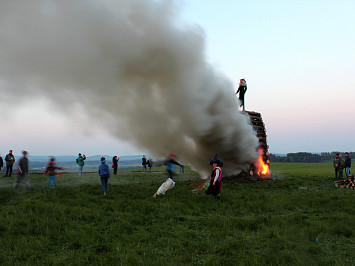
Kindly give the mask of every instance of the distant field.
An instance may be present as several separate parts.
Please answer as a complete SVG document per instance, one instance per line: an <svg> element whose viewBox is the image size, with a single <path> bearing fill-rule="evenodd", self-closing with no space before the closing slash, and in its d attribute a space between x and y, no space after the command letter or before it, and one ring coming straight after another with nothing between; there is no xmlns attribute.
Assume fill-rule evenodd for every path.
<svg viewBox="0 0 355 266"><path fill-rule="evenodd" d="M15 265L76 265L89 264L112 265L169 265L173 264L236 265L286 264L307 265L354 265L355 227L354 190L336 189L333 184L333 167L329 164L272 163L271 167L276 179L275 181L252 183L224 182L222 186L222 200L218 201L201 193L196 195L190 192L190 183L199 183L198 174L187 169L185 174L176 178L176 186L161 198L153 199L153 194L166 177L163 168L157 168L154 173L141 173L139 167L121 172L110 180L108 197L103 197L98 175L94 172L86 172L80 179L75 171L58 177L55 189L50 189L43 174L31 174L30 181L33 187L33 191L26 191L23 183L17 192L10 188L14 180L0 176L0 264Z"/></svg>

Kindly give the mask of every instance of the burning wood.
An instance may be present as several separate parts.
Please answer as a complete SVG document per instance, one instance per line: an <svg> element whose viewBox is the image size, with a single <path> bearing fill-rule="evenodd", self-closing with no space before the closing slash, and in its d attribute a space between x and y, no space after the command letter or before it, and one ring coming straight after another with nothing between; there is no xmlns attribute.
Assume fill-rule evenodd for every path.
<svg viewBox="0 0 355 266"><path fill-rule="evenodd" d="M338 187L342 188L355 189L355 175L353 174L351 175L349 175L349 179L344 180L334 181L335 186Z"/></svg>

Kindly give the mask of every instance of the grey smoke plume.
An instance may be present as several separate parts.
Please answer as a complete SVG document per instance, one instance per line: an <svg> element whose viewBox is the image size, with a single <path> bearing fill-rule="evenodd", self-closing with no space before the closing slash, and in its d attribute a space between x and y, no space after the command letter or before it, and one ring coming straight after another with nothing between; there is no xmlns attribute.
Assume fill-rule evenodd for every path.
<svg viewBox="0 0 355 266"><path fill-rule="evenodd" d="M60 108L65 112L72 113L74 109L81 108L91 119L101 123L114 135L129 141L138 147L144 147L156 157L164 156L171 152L177 154L180 160L191 164L193 168L204 174L210 171L208 160L218 153L225 165L225 169L228 173L237 172L245 165L256 158L257 139L247 121L247 117L238 112L238 103L230 80L215 71L205 58L203 30L196 26L183 26L179 24L175 13L176 7L173 1L133 0L110 1L82 0L64 0L58 1L33 0L29 1L1 1L0 12L0 53L1 93L31 97L44 96L60 104Z"/></svg>

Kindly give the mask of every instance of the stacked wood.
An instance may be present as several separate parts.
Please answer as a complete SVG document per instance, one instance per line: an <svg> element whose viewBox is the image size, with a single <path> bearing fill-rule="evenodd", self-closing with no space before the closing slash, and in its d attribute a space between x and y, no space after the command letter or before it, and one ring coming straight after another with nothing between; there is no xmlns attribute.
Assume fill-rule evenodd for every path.
<svg viewBox="0 0 355 266"><path fill-rule="evenodd" d="M355 175L353 174L348 176L350 177L349 178L344 180L334 181L336 187L352 189L355 189Z"/></svg>
<svg viewBox="0 0 355 266"><path fill-rule="evenodd" d="M250 125L252 126L256 136L258 138L259 142L258 150L262 149L262 158L264 163L268 165L270 164L269 156L269 152L268 151L269 147L267 144L267 136L264 122L263 121L261 114L256 112L250 111L246 111L243 113L246 113L249 117ZM249 171L250 176L257 176L257 170L254 164L255 163L251 163Z"/></svg>

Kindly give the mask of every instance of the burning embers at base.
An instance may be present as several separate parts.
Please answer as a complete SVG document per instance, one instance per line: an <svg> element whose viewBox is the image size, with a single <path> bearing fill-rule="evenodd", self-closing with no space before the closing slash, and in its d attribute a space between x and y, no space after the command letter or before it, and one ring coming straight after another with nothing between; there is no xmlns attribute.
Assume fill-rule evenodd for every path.
<svg viewBox="0 0 355 266"><path fill-rule="evenodd" d="M249 172L251 176L265 178L270 178L271 176L271 174L269 164L268 156L267 151L265 154L263 149L259 149L259 154L260 154L256 162L252 163L250 167L250 172ZM267 160L264 160L264 156L265 158Z"/></svg>

